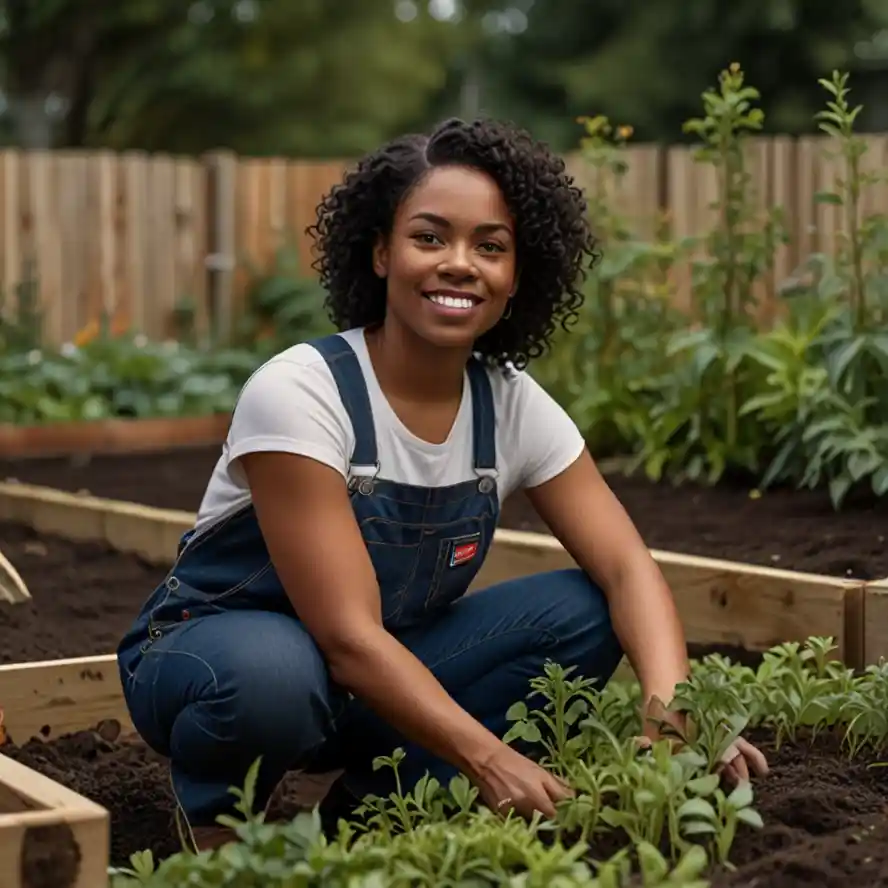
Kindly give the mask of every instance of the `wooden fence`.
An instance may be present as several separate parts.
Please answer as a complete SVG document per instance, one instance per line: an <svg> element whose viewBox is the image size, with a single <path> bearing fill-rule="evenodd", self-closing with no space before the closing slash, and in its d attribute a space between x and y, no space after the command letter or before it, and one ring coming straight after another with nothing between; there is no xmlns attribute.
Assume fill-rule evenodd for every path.
<svg viewBox="0 0 888 888"><path fill-rule="evenodd" d="M348 163L315 163L277 159L248 159L221 152L196 159L134 153L0 152L0 282L7 312L12 308L14 288L36 275L48 342L68 342L104 310L123 324L129 324L153 338L170 334L173 312L183 299L193 300L201 325L213 314L224 330L238 311L248 274L244 262L267 268L278 246L292 238L297 243L306 273L310 263L309 242L303 231L314 219L314 208L321 195L340 179ZM842 208L814 203L815 192L832 186L839 164L824 154L824 141L817 138L764 137L749 141L749 156L761 206L784 207L792 242L780 251L773 277L761 283L763 301L773 303L775 283L793 272L801 258L816 250L831 249L843 225ZM644 231L659 210L667 210L677 237L703 233L713 223L710 206L718 191L714 172L695 163L686 147L638 146L629 150L629 171L623 182L618 204ZM867 166L883 170L888 160L888 136L871 137ZM863 213L888 212L888 189L880 185L867 191ZM589 174L576 156L568 160L581 184L590 185Z"/></svg>

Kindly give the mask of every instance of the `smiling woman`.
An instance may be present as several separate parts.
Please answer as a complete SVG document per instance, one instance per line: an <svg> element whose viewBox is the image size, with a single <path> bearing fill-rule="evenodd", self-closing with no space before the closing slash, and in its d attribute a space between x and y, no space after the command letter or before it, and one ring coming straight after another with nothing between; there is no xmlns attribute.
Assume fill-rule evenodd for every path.
<svg viewBox="0 0 888 888"><path fill-rule="evenodd" d="M498 810L549 814L572 790L504 740L507 711L551 659L604 684L626 651L650 707L669 700L689 670L683 634L668 587L638 533L597 470L573 421L522 368L546 349L556 324L570 319L581 302L581 275L595 253L583 198L556 157L527 134L493 122L450 120L430 133L398 139L363 160L320 204L313 232L320 252L316 263L339 334L294 346L265 363L245 385L196 520L164 582L150 594L117 652L132 721L150 746L171 760L173 788L198 845L209 846L229 837L212 824L233 805L228 787L242 784L249 765L262 756L256 795L264 804L287 769L344 770L337 792L347 808L364 793L388 794L392 773L372 769L374 758L406 745L400 780L409 787L428 770L443 782L459 768L475 782L485 803ZM580 568L526 577L466 595L490 547L503 499L521 488ZM734 780L766 767L759 752L740 740L726 756L726 774Z"/></svg>

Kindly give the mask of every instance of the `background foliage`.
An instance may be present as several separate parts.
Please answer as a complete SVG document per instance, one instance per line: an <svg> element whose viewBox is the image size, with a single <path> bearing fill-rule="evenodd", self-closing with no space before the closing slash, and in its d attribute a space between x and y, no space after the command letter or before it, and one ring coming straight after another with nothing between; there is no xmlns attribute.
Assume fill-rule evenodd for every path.
<svg viewBox="0 0 888 888"><path fill-rule="evenodd" d="M603 0L590 9L571 0L353 0L193 0L7 0L0 12L0 124L8 142L30 146L131 148L196 153L223 146L252 155L352 156L407 128L424 127L443 114L485 112L514 118L565 151L579 135L573 119L592 110L632 121L641 140L672 140L726 59L743 58L769 109L770 126L781 132L806 132L819 102L815 80L834 68L851 71L867 105L864 128L888 130L888 50L885 37L888 10L880 0L747 0L726 7L717 0Z"/></svg>

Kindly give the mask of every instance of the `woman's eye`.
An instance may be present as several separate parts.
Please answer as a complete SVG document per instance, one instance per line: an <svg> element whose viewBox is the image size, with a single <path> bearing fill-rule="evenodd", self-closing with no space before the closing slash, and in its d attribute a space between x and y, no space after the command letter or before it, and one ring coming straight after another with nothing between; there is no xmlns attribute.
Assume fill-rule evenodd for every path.
<svg viewBox="0 0 888 888"><path fill-rule="evenodd" d="M421 243L428 244L434 244L439 240L435 234L429 233L420 233L413 236L415 241L416 240Z"/></svg>
<svg viewBox="0 0 888 888"><path fill-rule="evenodd" d="M487 242L481 245L481 249L488 252L503 252L503 248L498 244L490 242Z"/></svg>

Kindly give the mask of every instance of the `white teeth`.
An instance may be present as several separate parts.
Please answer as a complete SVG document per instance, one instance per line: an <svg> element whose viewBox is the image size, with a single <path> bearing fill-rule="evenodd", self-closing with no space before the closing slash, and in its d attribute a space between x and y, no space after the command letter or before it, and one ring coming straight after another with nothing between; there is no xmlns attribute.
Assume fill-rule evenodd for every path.
<svg viewBox="0 0 888 888"><path fill-rule="evenodd" d="M433 302L440 305L451 308L466 309L470 309L474 306L474 302L470 299L466 297L461 298L442 295L434 293L427 297Z"/></svg>

